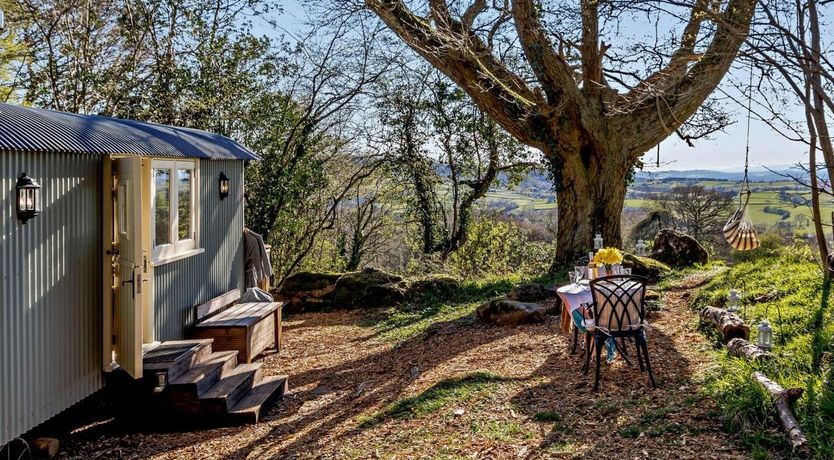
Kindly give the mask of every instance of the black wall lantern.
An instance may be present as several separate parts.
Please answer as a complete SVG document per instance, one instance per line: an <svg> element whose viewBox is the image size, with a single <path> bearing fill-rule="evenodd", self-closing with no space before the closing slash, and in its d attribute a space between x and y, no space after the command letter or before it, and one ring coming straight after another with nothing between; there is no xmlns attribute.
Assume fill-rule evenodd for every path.
<svg viewBox="0 0 834 460"><path fill-rule="evenodd" d="M221 200L225 198L229 195L230 189L230 179L226 176L224 172L221 172L219 176L219 196Z"/></svg>
<svg viewBox="0 0 834 460"><path fill-rule="evenodd" d="M29 220L39 215L42 207L40 192L41 186L33 179L23 172L16 182L17 200L17 215L19 220L24 224Z"/></svg>

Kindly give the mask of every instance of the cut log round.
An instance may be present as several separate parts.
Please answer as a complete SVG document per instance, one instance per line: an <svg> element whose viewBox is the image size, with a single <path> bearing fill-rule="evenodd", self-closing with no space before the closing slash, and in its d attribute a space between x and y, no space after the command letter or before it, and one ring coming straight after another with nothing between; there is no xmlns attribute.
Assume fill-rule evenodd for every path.
<svg viewBox="0 0 834 460"><path fill-rule="evenodd" d="M803 388L796 388L784 389L777 383L771 380L760 372L756 371L751 376L767 390L770 394L779 419L786 436L795 451L807 453L809 451L807 439L801 430L798 422L790 408L790 403L802 396Z"/></svg>
<svg viewBox="0 0 834 460"><path fill-rule="evenodd" d="M749 339L749 328L739 316L723 309L707 306L701 312L701 317L706 320L712 323L714 327L718 330L722 337L723 342L726 343L735 338L741 338L745 340Z"/></svg>
<svg viewBox="0 0 834 460"><path fill-rule="evenodd" d="M59 439L43 437L34 439L30 445L35 456L35 457L46 458L54 458L57 456L59 449Z"/></svg>
<svg viewBox="0 0 834 460"><path fill-rule="evenodd" d="M769 352L758 347L741 338L734 338L727 343L728 352L734 356L751 360L764 360L772 358L772 354Z"/></svg>

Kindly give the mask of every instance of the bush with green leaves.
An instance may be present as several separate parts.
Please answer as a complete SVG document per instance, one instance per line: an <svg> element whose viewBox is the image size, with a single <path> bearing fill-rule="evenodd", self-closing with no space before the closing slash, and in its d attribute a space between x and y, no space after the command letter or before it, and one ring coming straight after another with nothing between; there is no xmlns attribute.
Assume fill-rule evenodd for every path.
<svg viewBox="0 0 834 460"><path fill-rule="evenodd" d="M731 250L731 259L735 262L741 262L759 259L766 257L771 257L777 254L787 243L783 236L774 232L770 232L759 235L760 247L754 250L744 251Z"/></svg>
<svg viewBox="0 0 834 460"><path fill-rule="evenodd" d="M480 218L472 224L467 242L447 260L448 266L451 271L465 277L489 274L507 274L511 273L538 274L546 272L554 251L553 243L530 241L525 231L515 222Z"/></svg>

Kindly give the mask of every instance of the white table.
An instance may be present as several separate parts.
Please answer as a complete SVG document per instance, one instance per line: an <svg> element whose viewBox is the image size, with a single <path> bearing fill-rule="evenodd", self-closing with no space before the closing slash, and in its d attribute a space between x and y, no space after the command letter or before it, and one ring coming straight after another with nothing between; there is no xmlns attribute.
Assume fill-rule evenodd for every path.
<svg viewBox="0 0 834 460"><path fill-rule="evenodd" d="M587 280L580 283L568 284L557 289L557 293L562 300L563 310L561 321L561 328L563 333L567 334L571 332L572 324L575 328L573 317L574 311L584 306L590 305L593 301L591 290Z"/></svg>

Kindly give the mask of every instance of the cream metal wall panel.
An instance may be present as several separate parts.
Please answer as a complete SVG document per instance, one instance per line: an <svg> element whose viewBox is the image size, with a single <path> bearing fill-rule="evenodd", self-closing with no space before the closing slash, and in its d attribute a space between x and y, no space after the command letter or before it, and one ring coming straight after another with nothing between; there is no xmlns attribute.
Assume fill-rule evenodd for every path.
<svg viewBox="0 0 834 460"><path fill-rule="evenodd" d="M200 202L200 245L206 252L154 268L154 318L156 341L183 339L194 323L194 306L234 288L243 286L243 249L242 234L244 223L243 188L243 160L200 160L199 196ZM231 179L230 195L220 201L218 180L221 170Z"/></svg>
<svg viewBox="0 0 834 460"><path fill-rule="evenodd" d="M0 445L71 406L101 387L101 248L101 179L102 161L100 156L76 154L47 154L0 151L0 317ZM26 172L40 183L43 206L41 215L23 225L16 218L15 183L21 172Z"/></svg>

